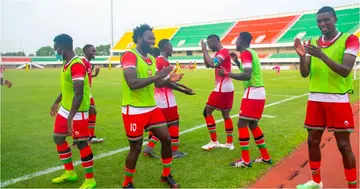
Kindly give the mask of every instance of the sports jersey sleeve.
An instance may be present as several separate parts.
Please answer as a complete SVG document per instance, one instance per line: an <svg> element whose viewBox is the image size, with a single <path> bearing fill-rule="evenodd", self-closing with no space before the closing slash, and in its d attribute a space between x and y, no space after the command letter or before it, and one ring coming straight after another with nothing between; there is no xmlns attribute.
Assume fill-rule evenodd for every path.
<svg viewBox="0 0 360 189"><path fill-rule="evenodd" d="M246 50L245 51L241 53L240 58L242 63L242 67L245 69L246 68L252 68L252 53L251 55L250 51Z"/></svg>
<svg viewBox="0 0 360 189"><path fill-rule="evenodd" d="M161 71L162 69L166 67L166 61L164 59L159 57L159 58L156 59L156 63L157 71Z"/></svg>
<svg viewBox="0 0 360 189"><path fill-rule="evenodd" d="M359 51L359 41L358 37L354 35L350 35L347 39L345 45L345 52L343 53L348 54L350 54L356 56L357 56L357 55Z"/></svg>
<svg viewBox="0 0 360 189"><path fill-rule="evenodd" d="M228 49L223 48L223 49L220 50L218 54L217 54L215 58L217 57L223 60L223 61L228 57L230 56Z"/></svg>
<svg viewBox="0 0 360 189"><path fill-rule="evenodd" d="M131 52L128 52L124 53L124 54L121 59L121 64L123 68L123 69L132 68L136 68L136 55Z"/></svg>
<svg viewBox="0 0 360 189"><path fill-rule="evenodd" d="M76 63L72 65L71 70L72 81L84 80L86 72L86 70L85 66L80 63Z"/></svg>

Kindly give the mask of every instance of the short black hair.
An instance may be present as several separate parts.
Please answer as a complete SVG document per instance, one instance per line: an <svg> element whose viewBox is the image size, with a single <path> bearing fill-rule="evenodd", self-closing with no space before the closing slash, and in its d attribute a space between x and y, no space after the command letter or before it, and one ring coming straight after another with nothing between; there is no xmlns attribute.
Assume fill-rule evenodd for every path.
<svg viewBox="0 0 360 189"><path fill-rule="evenodd" d="M134 43L137 44L137 38L143 36L143 35L145 32L145 31L149 30L147 31L151 31L154 29L147 24L143 24L139 26L137 26L137 27L133 29L133 34L132 38Z"/></svg>
<svg viewBox="0 0 360 189"><path fill-rule="evenodd" d="M94 46L90 44L86 44L83 48L83 50L84 54L86 50L91 47L95 47Z"/></svg>
<svg viewBox="0 0 360 189"><path fill-rule="evenodd" d="M327 13L332 13L334 17L335 16L336 18L336 13L334 9L335 8L333 8L329 6L326 6L322 7L322 8L318 10L317 14L324 13L329 12Z"/></svg>
<svg viewBox="0 0 360 189"><path fill-rule="evenodd" d="M61 47L68 50L72 50L73 48L73 39L67 34L59 34L61 35L57 35L54 39L53 42L58 44L59 45L63 46Z"/></svg>
<svg viewBox="0 0 360 189"><path fill-rule="evenodd" d="M170 42L170 40L168 39L163 39L159 41L158 46L162 52L163 49L164 50L166 44Z"/></svg>
<svg viewBox="0 0 360 189"><path fill-rule="evenodd" d="M219 36L215 34L212 34L208 36L207 39L208 40L211 38L216 38L219 42L220 40Z"/></svg>
<svg viewBox="0 0 360 189"><path fill-rule="evenodd" d="M252 35L248 32L240 32L239 37L241 37L242 41L246 43L248 45L250 45L252 39Z"/></svg>

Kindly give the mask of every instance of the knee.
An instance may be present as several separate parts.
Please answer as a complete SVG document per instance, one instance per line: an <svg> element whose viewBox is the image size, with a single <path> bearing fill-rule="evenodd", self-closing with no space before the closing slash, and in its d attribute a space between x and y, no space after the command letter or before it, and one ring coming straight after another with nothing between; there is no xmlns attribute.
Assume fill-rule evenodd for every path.
<svg viewBox="0 0 360 189"><path fill-rule="evenodd" d="M247 124L248 124L246 120L240 119L239 119L237 124L238 128L243 128L247 126Z"/></svg>
<svg viewBox="0 0 360 189"><path fill-rule="evenodd" d="M89 111L89 114L93 114L94 115L95 114L96 116L97 112L96 109L93 107L91 107Z"/></svg>
<svg viewBox="0 0 360 189"><path fill-rule="evenodd" d="M222 113L222 117L225 119L229 119L230 117L229 112L227 111L223 111Z"/></svg>
<svg viewBox="0 0 360 189"><path fill-rule="evenodd" d="M257 121L251 121L249 124L249 128L252 130L256 128L258 125Z"/></svg>
<svg viewBox="0 0 360 189"><path fill-rule="evenodd" d="M339 151L343 154L347 153L352 151L350 143L350 141L339 141L337 144Z"/></svg>
<svg viewBox="0 0 360 189"><path fill-rule="evenodd" d="M208 113L207 109L206 111L206 106L203 111L203 116L206 117L210 115L212 114Z"/></svg>
<svg viewBox="0 0 360 189"><path fill-rule="evenodd" d="M76 143L79 150L83 149L88 146L88 142L86 141L77 141Z"/></svg>
<svg viewBox="0 0 360 189"><path fill-rule="evenodd" d="M63 144L66 140L66 138L65 137L55 136L54 134L53 139L54 143L58 145L59 145Z"/></svg>
<svg viewBox="0 0 360 189"><path fill-rule="evenodd" d="M140 144L141 145L137 145L130 148L130 153L131 155L138 156L139 155L141 151L142 145Z"/></svg>
<svg viewBox="0 0 360 189"><path fill-rule="evenodd" d="M168 133L164 135L157 138L163 143L171 143L171 138L169 134Z"/></svg>
<svg viewBox="0 0 360 189"><path fill-rule="evenodd" d="M308 139L307 143L308 141L308 146L313 147L319 147L321 142L321 138L319 139L309 136Z"/></svg>

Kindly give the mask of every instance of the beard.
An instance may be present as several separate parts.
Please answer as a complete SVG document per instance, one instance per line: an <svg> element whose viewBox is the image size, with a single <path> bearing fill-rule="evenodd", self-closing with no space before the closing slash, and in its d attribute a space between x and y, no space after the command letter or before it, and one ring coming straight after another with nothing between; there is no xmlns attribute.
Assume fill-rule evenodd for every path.
<svg viewBox="0 0 360 189"><path fill-rule="evenodd" d="M153 49L150 47L151 46L145 43L142 43L141 47L144 52L147 53L152 53Z"/></svg>

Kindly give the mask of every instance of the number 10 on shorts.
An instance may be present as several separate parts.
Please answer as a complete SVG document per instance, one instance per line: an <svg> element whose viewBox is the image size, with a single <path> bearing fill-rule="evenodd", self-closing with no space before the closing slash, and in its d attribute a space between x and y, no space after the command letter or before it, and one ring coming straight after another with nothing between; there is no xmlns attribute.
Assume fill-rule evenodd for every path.
<svg viewBox="0 0 360 189"><path fill-rule="evenodd" d="M135 132L137 128L137 127L136 123L130 123L130 132Z"/></svg>

